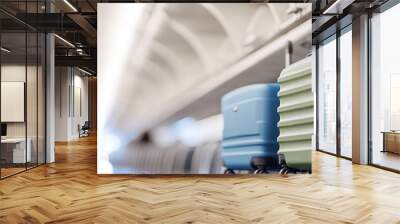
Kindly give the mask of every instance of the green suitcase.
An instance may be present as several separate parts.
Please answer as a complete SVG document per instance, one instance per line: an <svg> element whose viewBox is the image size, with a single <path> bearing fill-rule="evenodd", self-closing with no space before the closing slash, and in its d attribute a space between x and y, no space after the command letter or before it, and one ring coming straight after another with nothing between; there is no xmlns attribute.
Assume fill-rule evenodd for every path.
<svg viewBox="0 0 400 224"><path fill-rule="evenodd" d="M278 154L279 154L281 169L280 173L284 175L290 172L306 172L311 173L312 169L312 139L314 131L314 97L312 89L312 80L311 57L307 57L289 66L282 71L278 80L281 88L278 94L280 101L280 105L278 109L280 120L278 124L280 134L278 138L279 148Z"/></svg>

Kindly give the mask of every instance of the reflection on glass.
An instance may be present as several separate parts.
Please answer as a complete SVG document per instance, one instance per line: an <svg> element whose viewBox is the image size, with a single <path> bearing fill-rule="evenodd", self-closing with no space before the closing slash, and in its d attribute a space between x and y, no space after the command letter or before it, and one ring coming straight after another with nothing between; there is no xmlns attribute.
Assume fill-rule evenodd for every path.
<svg viewBox="0 0 400 224"><path fill-rule="evenodd" d="M46 57L45 46L45 35L39 32L38 37L38 63L37 67L38 71L37 81L38 99L37 97L38 103L38 126L37 145L38 149L37 154L38 152L37 161L39 165L45 163L45 80L45 61Z"/></svg>
<svg viewBox="0 0 400 224"><path fill-rule="evenodd" d="M319 120L318 127L319 132L318 135L318 143L319 149L332 153L336 153L336 41L334 36L331 41L319 46L318 51L318 102L319 100L318 107Z"/></svg>
<svg viewBox="0 0 400 224"><path fill-rule="evenodd" d="M1 33L1 46L9 51L2 50L1 65L1 121L2 127L1 152L1 164L2 168L1 173L2 177L8 176L22 171L26 169L26 162L30 162L31 154L30 141L26 141L25 99L26 83L26 36L23 32L20 33Z"/></svg>
<svg viewBox="0 0 400 224"><path fill-rule="evenodd" d="M341 68L340 77L340 117L341 125L340 123L341 130L340 134L341 134L340 140L341 144L340 148L341 152L341 155L350 158L352 157L352 34L351 30L341 35L340 40L340 70Z"/></svg>
<svg viewBox="0 0 400 224"><path fill-rule="evenodd" d="M400 170L400 113L399 109L400 81L400 65L398 55L400 51L400 45L397 43L400 38L400 32L393 27L398 27L398 21L400 21L400 5L397 5L382 13L376 14L372 19L372 78L371 82L372 90L371 102L372 140L372 163L393 169Z"/></svg>
<svg viewBox="0 0 400 224"><path fill-rule="evenodd" d="M1 56L0 60L1 72L1 108L1 129L2 137L0 147L0 179L11 175L45 162L45 72L44 68L45 62L45 35L29 28L21 23L15 22L14 19L0 12L0 17L5 21L9 21L10 24L3 23L0 28L1 42ZM0 6L8 8L21 16L24 12L31 13L43 13L45 10L45 0L38 1L1 1Z"/></svg>
<svg viewBox="0 0 400 224"><path fill-rule="evenodd" d="M37 130L38 132L37 123L37 90L38 68L37 64L38 60L37 51L38 51L37 46L38 37L36 32L28 32L27 35L27 79L26 83L27 95L27 108L26 106L27 114L27 136L28 148L30 148L30 160L28 160L27 166L28 168L33 167L37 165L37 152L38 148L37 139Z"/></svg>

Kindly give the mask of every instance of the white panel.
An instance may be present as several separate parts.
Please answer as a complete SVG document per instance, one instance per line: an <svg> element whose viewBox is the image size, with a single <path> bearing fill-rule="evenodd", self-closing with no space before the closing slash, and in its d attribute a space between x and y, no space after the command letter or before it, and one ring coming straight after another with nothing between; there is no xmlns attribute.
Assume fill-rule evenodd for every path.
<svg viewBox="0 0 400 224"><path fill-rule="evenodd" d="M24 82L2 82L1 85L1 122L24 122Z"/></svg>
<svg viewBox="0 0 400 224"><path fill-rule="evenodd" d="M74 90L74 116L72 122L72 134L71 132L72 138L76 138L79 136L78 125L82 125L81 118L81 88L79 87L75 87Z"/></svg>

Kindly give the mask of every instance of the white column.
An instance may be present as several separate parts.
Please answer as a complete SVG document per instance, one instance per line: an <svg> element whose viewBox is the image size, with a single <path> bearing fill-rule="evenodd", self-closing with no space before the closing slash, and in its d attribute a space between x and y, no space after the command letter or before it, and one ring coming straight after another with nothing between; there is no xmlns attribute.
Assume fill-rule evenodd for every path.
<svg viewBox="0 0 400 224"><path fill-rule="evenodd" d="M54 34L47 34L46 39L46 59L47 63L46 72L46 128L46 163L51 163L55 161L55 147L54 143L55 129L55 51Z"/></svg>
<svg viewBox="0 0 400 224"><path fill-rule="evenodd" d="M361 164L368 164L368 15L361 15L361 16L353 20L352 29L352 53L353 51L352 60L353 77L352 84L352 93L353 97L352 104L352 145L353 149L352 154L352 159L354 163Z"/></svg>

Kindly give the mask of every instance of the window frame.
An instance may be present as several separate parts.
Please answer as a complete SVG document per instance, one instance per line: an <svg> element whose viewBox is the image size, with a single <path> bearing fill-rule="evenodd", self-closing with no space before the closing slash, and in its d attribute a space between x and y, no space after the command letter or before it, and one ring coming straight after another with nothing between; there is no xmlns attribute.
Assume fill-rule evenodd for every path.
<svg viewBox="0 0 400 224"><path fill-rule="evenodd" d="M372 122L373 124L372 117L373 116L372 109L372 95L373 91L372 84L372 63L373 65L372 56L373 53L372 48L372 40L373 42L372 33L372 20L374 15L383 13L388 10L397 5L400 4L400 0L389 0L378 7L373 9L368 12L368 29L367 33L368 43L368 66L367 70L368 82L368 109L367 113L368 119L368 126L367 124L368 130L368 165L379 168L385 170L397 173L400 173L400 170L381 165L373 162L373 137Z"/></svg>
<svg viewBox="0 0 400 224"><path fill-rule="evenodd" d="M315 67L316 75L316 121L316 150L321 152L349 160L352 160L352 158L342 155L341 150L341 134L340 103L341 103L340 96L341 95L340 88L341 75L340 58L340 42L341 36L347 33L352 31L352 21L341 27L337 27L337 31L324 39L320 40L316 45L316 69ZM320 120L319 107L319 86L320 82L319 65L319 56L320 58L319 51L320 45L330 42L331 41L336 41L336 62L335 60L336 66L336 109L335 107L336 114L336 152L334 153L328 151L320 148L319 137L319 124ZM348 21L348 16L342 19Z"/></svg>

